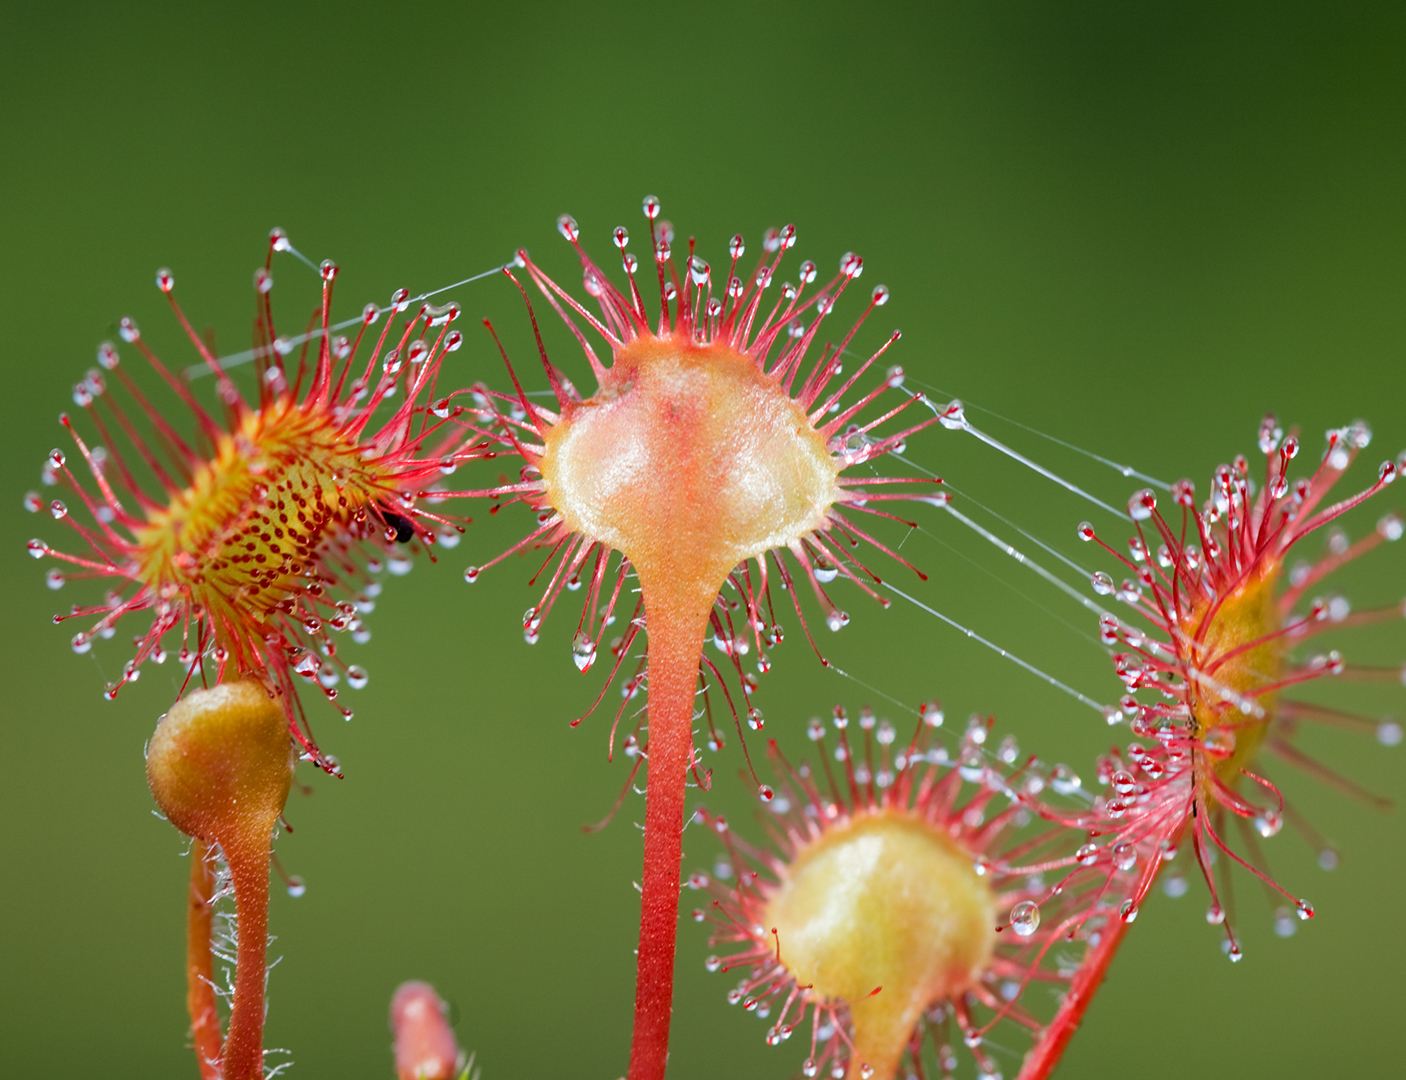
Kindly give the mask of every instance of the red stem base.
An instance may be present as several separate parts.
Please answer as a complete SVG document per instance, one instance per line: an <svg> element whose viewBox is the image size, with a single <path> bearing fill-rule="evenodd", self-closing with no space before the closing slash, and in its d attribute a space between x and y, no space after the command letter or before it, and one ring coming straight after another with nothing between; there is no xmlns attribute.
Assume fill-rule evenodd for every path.
<svg viewBox="0 0 1406 1080"><path fill-rule="evenodd" d="M670 620L670 612L650 609L648 627L649 726L647 748L648 759L641 916L633 1035L628 1080L662 1080L665 1073L671 1017L684 819L686 777L692 754L693 706L707 613L700 619Z"/></svg>
<svg viewBox="0 0 1406 1080"><path fill-rule="evenodd" d="M220 1080L220 1064L222 1036L213 982L213 968L211 950L214 890L216 884L214 870L209 860L209 848L203 841L195 840L190 851L191 877L187 905L187 1004L191 1021L192 1039L202 1080Z"/></svg>

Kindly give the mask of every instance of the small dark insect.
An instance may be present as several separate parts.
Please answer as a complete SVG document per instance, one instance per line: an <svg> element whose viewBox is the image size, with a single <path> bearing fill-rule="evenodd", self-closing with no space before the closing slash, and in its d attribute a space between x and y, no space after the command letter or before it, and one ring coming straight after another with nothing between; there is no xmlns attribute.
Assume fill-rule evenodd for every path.
<svg viewBox="0 0 1406 1080"><path fill-rule="evenodd" d="M416 536L415 527L410 519L387 509L383 507L378 507L386 525L395 530L395 541L400 544L407 544Z"/></svg>

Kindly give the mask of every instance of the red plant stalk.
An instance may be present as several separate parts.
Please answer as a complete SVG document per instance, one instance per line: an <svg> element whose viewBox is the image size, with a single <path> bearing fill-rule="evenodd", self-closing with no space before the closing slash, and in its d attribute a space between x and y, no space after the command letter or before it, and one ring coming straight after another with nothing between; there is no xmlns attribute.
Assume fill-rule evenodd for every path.
<svg viewBox="0 0 1406 1080"><path fill-rule="evenodd" d="M649 634L648 764L637 985L629 1080L646 1080L664 1075L668 1049L680 887L686 775L693 753L692 729L698 665L711 606L711 595L700 610L686 602L660 603L660 590L645 589L645 604L650 613Z"/></svg>
<svg viewBox="0 0 1406 1080"><path fill-rule="evenodd" d="M224 1080L261 1080L263 1073L263 1030L265 1018L266 954L268 935L268 912L270 848L266 833L262 838L249 837L249 843L236 843L225 849L234 890L237 915L237 961L233 1002L222 1062Z"/></svg>
<svg viewBox="0 0 1406 1080"><path fill-rule="evenodd" d="M267 838L235 838L223 853L229 868L237 915L237 956L234 994L228 1034L222 1038L214 988L211 946L217 878L208 855L212 848L197 838L193 845L187 945L188 1004L194 1045L203 1080L257 1080L262 1076L264 1008L270 855Z"/></svg>
<svg viewBox="0 0 1406 1080"><path fill-rule="evenodd" d="M190 853L191 873L187 927L187 1001L192 1030L192 1038L202 1080L219 1080L222 1037L213 982L211 944L216 886L216 875L209 857L211 848L198 839L193 842Z"/></svg>

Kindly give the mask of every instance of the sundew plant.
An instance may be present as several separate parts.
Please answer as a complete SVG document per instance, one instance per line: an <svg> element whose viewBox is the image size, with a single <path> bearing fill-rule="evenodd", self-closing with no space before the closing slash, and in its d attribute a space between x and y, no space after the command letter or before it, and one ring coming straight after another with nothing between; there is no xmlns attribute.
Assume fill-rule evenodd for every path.
<svg viewBox="0 0 1406 1080"><path fill-rule="evenodd" d="M1042 433L1017 424L1021 447L973 420L978 409L907 375L889 316L902 304L854 251L801 259L796 225L719 239L687 236L649 196L634 231L557 219L566 255L527 252L449 288L506 289L519 306L522 334L459 319L473 292L401 291L347 319L333 309L337 265L307 259L276 229L253 276L251 349L222 356L177 305L172 271L155 275L172 308L169 336L126 320L75 385L66 446L51 451L25 507L51 523L27 547L73 604L54 621L78 626L66 646L85 656L137 625L109 699L156 664L177 667L179 688L146 747L147 778L159 813L190 840L184 981L194 1073L204 1080L260 1080L291 1065L265 1045L269 878L298 761L350 785L322 732L353 716L348 700L371 676L350 654L365 642L382 583L419 561L444 580L442 599L490 625L517 617L482 600L485 574L526 576L523 646L539 648L548 619L574 621L569 647L540 661L541 679L589 679L581 713L565 718L627 764L598 778L616 807L601 828L642 829L636 956L634 1022L619 1033L620 1070L632 1080L669 1076L678 965L706 966L745 1024L758 1017L757 1055L798 1039L805 1078L1049 1077L1130 935L1165 933L1145 898L1200 889L1230 965L1244 957L1234 890L1264 889L1281 937L1318 915L1297 870L1270 869L1271 839L1297 831L1327 868L1338 853L1294 802L1299 785L1318 782L1383 808L1383 801L1301 741L1311 725L1393 746L1401 727L1334 699L1334 682L1376 681L1400 698L1406 666L1352 658L1371 625L1406 617L1394 483L1406 454L1378 454L1368 423L1351 419L1318 438L1266 416L1244 456L1231 438L1208 486L1163 479L1063 443L1098 476L1088 483L1041 459ZM936 648L986 653L1113 742L1088 762L1054 718L1023 746L992 716L948 717L937 697L992 687L935 687L928 701L906 701L829 658L833 635L885 635L886 608L915 612L927 632L886 646L919 664ZM991 549L1026 602L1050 609L1107 657L1105 681L1089 686L1007 646L1002 628L947 613L945 535ZM477 1074L438 990L410 972L387 1001L395 1051L367 1073L431 1080ZM958 445L1051 486L1068 520L1027 520L981 477L951 477L943 457ZM808 666L845 700L813 720L767 683L777 664ZM310 318L275 316L272 282L306 263L318 277ZM476 539L471 513L518 522L521 539L498 552ZM756 820L715 811L713 797L740 775ZM1357 560L1370 569L1360 600L1336 591L1335 574ZM357 723L400 724L414 754L416 717L357 714ZM496 362L461 364L470 331ZM427 679L432 673L388 669L378 679Z"/></svg>

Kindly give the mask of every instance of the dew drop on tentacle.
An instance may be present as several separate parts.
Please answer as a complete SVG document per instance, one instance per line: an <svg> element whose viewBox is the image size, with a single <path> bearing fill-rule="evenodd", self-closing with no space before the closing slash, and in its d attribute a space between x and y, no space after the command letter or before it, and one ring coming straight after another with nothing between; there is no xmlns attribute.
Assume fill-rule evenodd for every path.
<svg viewBox="0 0 1406 1080"><path fill-rule="evenodd" d="M1136 522L1150 519L1157 504L1155 493L1149 488L1144 488L1130 498L1128 504L1128 514Z"/></svg>
<svg viewBox="0 0 1406 1080"><path fill-rule="evenodd" d="M572 647L572 657L576 667L583 673L589 670L594 663L597 655L597 645L583 632L578 631L573 638Z"/></svg>
<svg viewBox="0 0 1406 1080"><path fill-rule="evenodd" d="M1283 816L1277 809L1270 808L1264 810L1254 818L1253 824L1261 836L1265 838L1270 838L1278 834L1282 828L1283 822Z"/></svg>
<svg viewBox="0 0 1406 1080"><path fill-rule="evenodd" d="M1041 914L1038 904L1033 901L1027 900L1020 902L1013 906L1010 912L1010 924L1012 929L1018 936L1028 937L1034 934L1039 927Z"/></svg>

